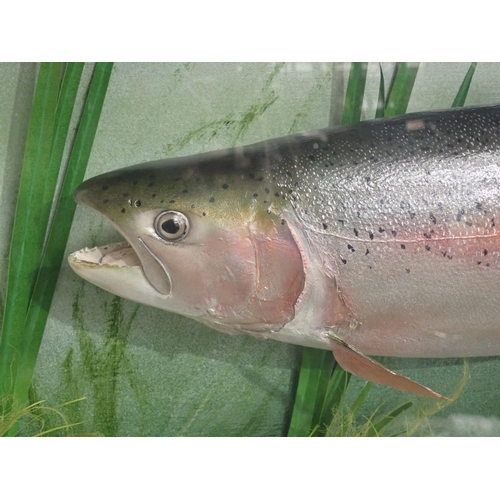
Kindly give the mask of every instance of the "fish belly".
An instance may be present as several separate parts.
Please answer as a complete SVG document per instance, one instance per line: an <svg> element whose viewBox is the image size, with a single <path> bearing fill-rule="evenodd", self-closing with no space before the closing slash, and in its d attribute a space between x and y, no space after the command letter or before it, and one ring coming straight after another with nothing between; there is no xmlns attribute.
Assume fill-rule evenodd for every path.
<svg viewBox="0 0 500 500"><path fill-rule="evenodd" d="M349 269L342 269L339 265L338 286L349 312L349 318L342 330L342 337L366 354L396 356L450 357L500 355L500 271L499 260L500 238L494 237L486 242L481 238L419 242L381 244L365 243L360 249L360 258L350 257Z"/></svg>

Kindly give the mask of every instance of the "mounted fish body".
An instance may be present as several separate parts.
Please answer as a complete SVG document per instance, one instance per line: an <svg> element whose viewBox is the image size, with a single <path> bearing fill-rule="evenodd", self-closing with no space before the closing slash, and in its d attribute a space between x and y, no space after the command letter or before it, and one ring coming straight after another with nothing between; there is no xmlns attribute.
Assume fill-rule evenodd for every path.
<svg viewBox="0 0 500 500"><path fill-rule="evenodd" d="M143 164L101 175L85 182L76 192L76 200L106 217L128 242L77 252L68 258L73 269L85 279L126 298L188 316L227 333L241 332L307 346L332 349L339 363L348 370L375 381L422 394L439 395L373 362L367 355L437 357L500 355L500 346L500 208L500 106L413 114L291 136L233 149Z"/></svg>

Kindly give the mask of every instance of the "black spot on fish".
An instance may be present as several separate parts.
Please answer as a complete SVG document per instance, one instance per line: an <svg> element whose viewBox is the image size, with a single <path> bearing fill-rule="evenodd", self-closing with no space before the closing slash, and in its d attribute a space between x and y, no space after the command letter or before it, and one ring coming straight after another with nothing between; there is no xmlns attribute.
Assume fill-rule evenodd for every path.
<svg viewBox="0 0 500 500"><path fill-rule="evenodd" d="M409 212L410 217L411 219L415 218L416 214L412 212Z"/></svg>
<svg viewBox="0 0 500 500"><path fill-rule="evenodd" d="M175 200L173 199L169 201L169 204L171 204L175 203Z"/></svg>
<svg viewBox="0 0 500 500"><path fill-rule="evenodd" d="M121 211L121 213L125 213L126 209L125 211L125 208L122 208Z"/></svg>
<svg viewBox="0 0 500 500"><path fill-rule="evenodd" d="M126 199L127 198L130 196L130 193L123 193L123 195Z"/></svg>
<svg viewBox="0 0 500 500"><path fill-rule="evenodd" d="M374 236L375 235L371 232L369 232L369 236L370 240L373 240Z"/></svg>
<svg viewBox="0 0 500 500"><path fill-rule="evenodd" d="M308 157L311 161L315 161L315 159L314 155L309 155Z"/></svg>
<svg viewBox="0 0 500 500"><path fill-rule="evenodd" d="M468 221L466 221L465 224L470 227L472 226L472 222Z"/></svg>
<svg viewBox="0 0 500 500"><path fill-rule="evenodd" d="M140 200L136 200L135 203L134 203L137 208L141 206L141 202Z"/></svg>
<svg viewBox="0 0 500 500"><path fill-rule="evenodd" d="M351 249L351 252L354 252L355 250L352 245L348 244L347 247L350 251Z"/></svg>
<svg viewBox="0 0 500 500"><path fill-rule="evenodd" d="M358 237L359 234L357 229L355 227L353 230L356 237Z"/></svg>
<svg viewBox="0 0 500 500"><path fill-rule="evenodd" d="M347 260L342 258L341 259L341 260L343 264L347 264Z"/></svg>
<svg viewBox="0 0 500 500"><path fill-rule="evenodd" d="M495 227L495 221L493 217L491 220L491 227Z"/></svg>
<svg viewBox="0 0 500 500"><path fill-rule="evenodd" d="M483 250L483 254L485 257L488 253L488 250L486 249Z"/></svg>
<svg viewBox="0 0 500 500"><path fill-rule="evenodd" d="M215 202L215 198L213 197L212 196L209 200L210 203L214 203Z"/></svg>
<svg viewBox="0 0 500 500"><path fill-rule="evenodd" d="M326 223L322 223L323 229L326 230L328 229L328 225Z"/></svg>
<svg viewBox="0 0 500 500"><path fill-rule="evenodd" d="M378 230L379 232L380 233L386 232L385 231L385 229L381 227L380 226Z"/></svg>
<svg viewBox="0 0 500 500"><path fill-rule="evenodd" d="M457 213L456 220L458 222L460 222L462 217L462 214L463 216L465 212L464 209L462 209Z"/></svg>
<svg viewBox="0 0 500 500"><path fill-rule="evenodd" d="M281 219L281 225L285 225L285 221L286 223L285 219Z"/></svg>
<svg viewBox="0 0 500 500"><path fill-rule="evenodd" d="M342 226L343 228L344 226L344 220L338 220L338 221Z"/></svg>
<svg viewBox="0 0 500 500"><path fill-rule="evenodd" d="M401 249L404 249L402 250L406 249L406 246L404 244L401 244Z"/></svg>
<svg viewBox="0 0 500 500"><path fill-rule="evenodd" d="M481 261L477 261L477 264L480 265L481 263Z"/></svg>
<svg viewBox="0 0 500 500"><path fill-rule="evenodd" d="M451 255L447 255L447 258L451 260L453 257Z"/></svg>
<svg viewBox="0 0 500 500"><path fill-rule="evenodd" d="M194 204L192 204L191 207L193 209L197 206Z"/></svg>
<svg viewBox="0 0 500 500"><path fill-rule="evenodd" d="M105 186L102 186L102 190L105 190L103 191L108 190L108 186L107 185L103 185Z"/></svg>
<svg viewBox="0 0 500 500"><path fill-rule="evenodd" d="M202 215L205 216L206 216L206 212L203 212Z"/></svg>
<svg viewBox="0 0 500 500"><path fill-rule="evenodd" d="M397 232L395 230L391 230L392 235L395 237L397 236Z"/></svg>
<svg viewBox="0 0 500 500"><path fill-rule="evenodd" d="M409 273L410 273L410 269L409 268L405 268L406 272Z"/></svg>
<svg viewBox="0 0 500 500"><path fill-rule="evenodd" d="M365 256L369 254L370 253L368 248L367 250L366 248Z"/></svg>
<svg viewBox="0 0 500 500"><path fill-rule="evenodd" d="M187 194L189 191L186 189L185 188L182 192L183 194Z"/></svg>
<svg viewBox="0 0 500 500"><path fill-rule="evenodd" d="M486 267L490 267L490 264L488 263L487 262Z"/></svg>
<svg viewBox="0 0 500 500"><path fill-rule="evenodd" d="M148 184L148 187L153 187L155 184L156 183L152 182Z"/></svg>
<svg viewBox="0 0 500 500"><path fill-rule="evenodd" d="M436 224L437 222L436 217L432 214L434 213L430 213L429 217L433 224Z"/></svg>
<svg viewBox="0 0 500 500"><path fill-rule="evenodd" d="M104 199L103 202L105 204L107 204L109 201L109 199Z"/></svg>
<svg viewBox="0 0 500 500"><path fill-rule="evenodd" d="M365 177L365 179L367 183L370 182L371 178L369 177Z"/></svg>
<svg viewBox="0 0 500 500"><path fill-rule="evenodd" d="M262 176L257 179L260 183L261 182L263 181L263 177Z"/></svg>
<svg viewBox="0 0 500 500"><path fill-rule="evenodd" d="M179 182L181 179L181 177L177 177L173 180L176 182Z"/></svg>
<svg viewBox="0 0 500 500"><path fill-rule="evenodd" d="M431 247L428 245L426 245L425 248L428 252L429 251L431 250Z"/></svg>
<svg viewBox="0 0 500 500"><path fill-rule="evenodd" d="M270 191L266 186L265 191L267 195L268 193L269 195Z"/></svg>
<svg viewBox="0 0 500 500"><path fill-rule="evenodd" d="M280 193L278 192L276 192L275 195L276 197L280 197Z"/></svg>
<svg viewBox="0 0 500 500"><path fill-rule="evenodd" d="M257 198L258 197L258 193L254 193L253 196L253 198Z"/></svg>
<svg viewBox="0 0 500 500"><path fill-rule="evenodd" d="M423 233L424 237L428 239L432 238L430 237L432 236L426 233Z"/></svg>
<svg viewBox="0 0 500 500"><path fill-rule="evenodd" d="M151 197L152 196L154 199L157 195L154 193L152 193Z"/></svg>

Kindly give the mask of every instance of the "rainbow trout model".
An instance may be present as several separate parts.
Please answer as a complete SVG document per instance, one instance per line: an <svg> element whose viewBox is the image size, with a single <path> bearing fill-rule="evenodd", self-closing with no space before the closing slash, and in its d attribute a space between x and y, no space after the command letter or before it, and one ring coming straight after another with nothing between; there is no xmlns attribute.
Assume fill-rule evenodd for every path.
<svg viewBox="0 0 500 500"><path fill-rule="evenodd" d="M370 359L369 355L417 357L447 357L500 355L500 196L500 106L421 113L299 134L237 148L143 164L107 173L86 181L76 192L76 200L107 218L127 241L77 252L68 257L71 267L81 276L106 290L132 300L188 316L223 332L239 333L332 350L341 367L369 380L428 396L443 397Z"/></svg>

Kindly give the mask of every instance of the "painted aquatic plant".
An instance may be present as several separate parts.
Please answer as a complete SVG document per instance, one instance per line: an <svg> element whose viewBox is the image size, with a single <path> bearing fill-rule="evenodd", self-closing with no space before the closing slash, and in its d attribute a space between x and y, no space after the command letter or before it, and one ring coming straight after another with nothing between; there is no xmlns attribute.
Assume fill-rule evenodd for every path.
<svg viewBox="0 0 500 500"><path fill-rule="evenodd" d="M16 422L22 417L37 357L55 288L76 206L72 197L73 190L82 182L94 139L112 68L112 63L96 63L76 132L71 147L67 168L61 163L84 67L84 63L42 63L39 69L22 169L9 254L8 279L0 343L0 414ZM61 188L55 192L60 171L64 171ZM17 425L11 425L2 434L15 434ZM54 209L52 219L49 213Z"/></svg>
<svg viewBox="0 0 500 500"><path fill-rule="evenodd" d="M413 406L413 402L409 401L383 414L376 413L364 418L365 423L357 428L356 421L360 417L359 412L373 384L367 381L350 407L346 408L345 398L351 375L338 365L330 352L306 348L304 352L291 422L288 432L288 437L311 436L380 436ZM396 65L387 96L385 92L385 78L380 65L380 79L376 118L399 115L406 113L420 63L400 63ZM341 123L346 124L360 122L367 74L367 63L352 63L349 78ZM472 63L452 105L455 108L464 105L477 63ZM424 411L415 419L417 426L432 414L442 409L450 403L434 403L433 407ZM462 391L466 377L465 373L461 387L452 398L452 403ZM416 430L415 426L403 432L407 435L413 435Z"/></svg>

